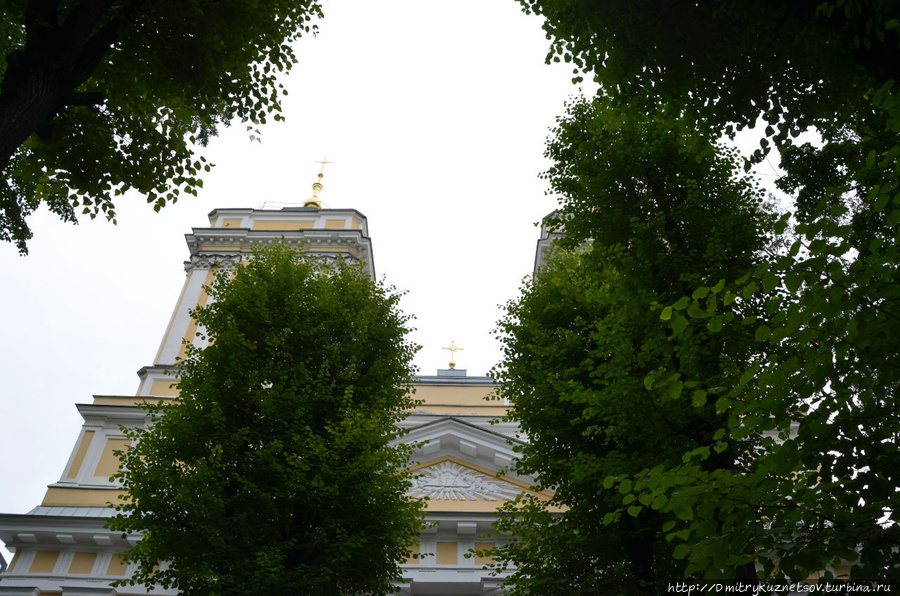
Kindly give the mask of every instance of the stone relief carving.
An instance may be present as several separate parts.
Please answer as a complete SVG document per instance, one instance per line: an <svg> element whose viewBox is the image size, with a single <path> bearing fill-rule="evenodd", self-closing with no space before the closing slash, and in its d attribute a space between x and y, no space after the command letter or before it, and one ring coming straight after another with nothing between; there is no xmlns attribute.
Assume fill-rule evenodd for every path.
<svg viewBox="0 0 900 596"><path fill-rule="evenodd" d="M222 254L196 254L191 256L190 260L184 263L186 273L189 273L196 268L203 269L209 269L214 266L225 268L231 267L248 257L241 253L224 253ZM307 257L318 265L324 267L334 267L341 259L350 264L357 264L360 260L352 254L330 253L326 253L316 252L314 249L306 253Z"/></svg>
<svg viewBox="0 0 900 596"><path fill-rule="evenodd" d="M238 263L243 259L243 255L238 252L233 254L214 254L192 255L189 261L185 261L184 266L186 273L190 273L194 268L204 269L208 269L214 266L225 267L231 267Z"/></svg>
<svg viewBox="0 0 900 596"><path fill-rule="evenodd" d="M412 486L407 495L417 498L428 497L433 500L473 500L481 499L489 501L512 500L522 489L509 483L497 480L477 471L449 461L418 469L416 477L412 479Z"/></svg>

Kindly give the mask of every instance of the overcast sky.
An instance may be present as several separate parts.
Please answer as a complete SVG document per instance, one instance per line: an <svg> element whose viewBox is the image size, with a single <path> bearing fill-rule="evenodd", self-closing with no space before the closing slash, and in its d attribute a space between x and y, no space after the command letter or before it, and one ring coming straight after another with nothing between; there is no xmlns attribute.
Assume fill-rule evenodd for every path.
<svg viewBox="0 0 900 596"><path fill-rule="evenodd" d="M204 153L216 165L198 198L186 198L156 214L137 195L119 199L118 227L94 220L71 227L42 212L29 219L35 235L28 257L19 257L13 245L0 244L2 324L0 404L0 513L24 513L41 502L46 486L59 478L83 422L73 404L91 402L93 395L133 395L139 382L135 372L153 359L184 280L183 262L188 256L183 234L208 224L207 214L214 208L299 205L311 192L321 158L328 157L321 200L330 208L354 208L367 215L377 274L407 293L403 309L417 317L414 340L423 346L416 361L423 375L447 367L448 353L440 349L454 339L464 350L455 359L471 375L484 375L500 358L499 346L491 336L503 302L516 297L522 278L531 271L538 231L534 224L557 205L537 175L548 167L542 151L549 130L570 94L576 93L568 66L543 64L548 45L537 17L524 15L514 0L382 0L326 0L319 36L303 39L296 48L300 62L284 81L290 93L283 106L287 122L264 126L261 143L252 141L240 123L215 138Z"/></svg>

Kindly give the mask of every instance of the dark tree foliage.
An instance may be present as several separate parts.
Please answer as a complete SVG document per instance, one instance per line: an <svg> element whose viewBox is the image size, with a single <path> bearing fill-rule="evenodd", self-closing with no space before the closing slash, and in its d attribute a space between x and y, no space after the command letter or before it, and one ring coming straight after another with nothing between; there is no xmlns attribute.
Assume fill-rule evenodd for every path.
<svg viewBox="0 0 900 596"><path fill-rule="evenodd" d="M750 440L712 450L727 421L702 387L719 385L749 362L752 337L745 329L694 329L691 344L670 342L668 330L659 322L661 309L700 285L713 285L746 273L758 260L765 243L760 192L736 174L737 159L703 135L672 127L668 115L634 117L599 101L573 103L555 131L547 153L556 163L547 176L564 201L557 225L565 228L567 252L561 252L525 287L523 297L509 304L500 328L506 356L497 371L502 393L515 405L511 415L529 438L517 470L540 477L541 486L556 491L550 504L566 510L557 518L540 501L527 499L524 508L511 507L500 527L520 537L499 556L516 567L515 594L659 593L667 579L683 575L685 564L673 560L673 546L664 535L686 514L682 510L662 513L639 503L632 496L623 512L621 491L612 481L649 468L670 469L681 464L685 452L705 451L704 470L728 470L749 465ZM741 573L740 562L732 566L732 574Z"/></svg>
<svg viewBox="0 0 900 596"><path fill-rule="evenodd" d="M139 191L157 210L183 193L194 194L202 184L199 175L209 167L194 152L195 144L204 144L220 125L237 119L263 124L269 116L280 120L279 95L283 92L275 77L296 61L289 44L310 29L310 20L321 13L315 0L228 0L221 2L193 0L1 0L0 10L0 109L0 239L14 242L23 254L32 234L25 220L43 202L64 221L76 222L76 213L115 219L114 198L130 190Z"/></svg>
<svg viewBox="0 0 900 596"><path fill-rule="evenodd" d="M687 561L685 573L715 576L752 556L764 575L800 579L853 563L853 577L900 578L896 545L900 540L900 419L898 415L900 332L900 167L900 103L896 94L900 66L900 3L892 0L765 2L710 1L522 0L526 9L544 16L553 59L573 62L577 74L593 77L623 117L641 118L665 106L673 127L722 134L762 124L758 161L768 150L777 150L784 172L777 185L795 199L794 236L784 251L768 253L764 261L744 275L726 275L724 285L709 279L673 298L659 314L676 351L698 345L697 331L728 334L741 329L753 331L752 355L735 373L712 382L695 378L727 422L716 436L714 452L760 436L749 468L710 468L705 451L688 451L678 467L637 470L608 480L623 494L622 509L635 501L662 514L683 512L678 523L666 529L676 559ZM577 188L584 208L565 223L585 238L604 231L600 221L608 204ZM722 340L723 359L738 362L748 346ZM743 310L757 302L763 310L750 316L728 312L727 304ZM818 136L815 142L800 142L796 137L806 131ZM602 163L605 147L586 147ZM667 381L651 374L646 377L650 388ZM771 232L781 233L790 221L783 217Z"/></svg>
<svg viewBox="0 0 900 596"><path fill-rule="evenodd" d="M128 583L177 589L184 595L267 595L275 593L310 595L387 594L420 530L420 502L407 498L408 482L399 471L406 466L407 451L393 444L397 423L414 403L408 389L412 374L410 362L416 348L406 338L408 318L398 311L399 295L347 265L322 271L285 246L258 251L247 265L219 274L211 290L212 304L193 312L211 343L206 349L189 348L189 358L179 365L180 400L148 407L155 426L130 433L135 445L123 455L124 468L117 476L131 496L110 527L143 536L127 556L138 568Z"/></svg>

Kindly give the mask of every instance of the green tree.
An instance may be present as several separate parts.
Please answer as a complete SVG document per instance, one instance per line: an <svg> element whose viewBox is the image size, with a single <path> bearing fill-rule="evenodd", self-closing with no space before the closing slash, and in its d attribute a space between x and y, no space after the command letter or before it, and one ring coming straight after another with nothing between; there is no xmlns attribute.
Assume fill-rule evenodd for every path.
<svg viewBox="0 0 900 596"><path fill-rule="evenodd" d="M677 467L686 452L705 451L704 470L734 469L749 465L750 439L712 451L727 420L701 387L721 385L753 357L752 336L744 329L692 329L693 342L674 343L660 320L661 308L701 285L714 285L747 273L759 259L766 242L760 191L737 174L740 165L734 155L688 127L676 127L665 111L649 116L623 112L601 99L572 103L547 149L554 164L547 177L564 202L556 224L565 229L568 252L560 253L525 286L522 297L509 305L499 328L506 355L496 372L503 395L514 405L511 415L529 438L516 469L538 477L542 486L556 491L549 504L565 511L554 517L542 501L528 499L509 508L500 528L520 537L500 554L500 560L515 565L515 594L659 593L662 581L683 575L685 564L673 560L673 547L664 534L688 515L684 510L662 512L631 496L623 508L621 488L636 470ZM731 565L732 577L741 573L749 559ZM743 313L753 310L754 303L740 305Z"/></svg>
<svg viewBox="0 0 900 596"><path fill-rule="evenodd" d="M725 333L739 327L753 330L758 355L722 383L701 385L728 421L716 447L724 449L753 435L764 435L750 469L708 469L705 452L685 452L683 465L667 469L652 468L615 480L626 501L637 499L662 513L690 510L687 526L673 526L668 533L689 573L712 574L753 554L765 573L800 578L847 561L856 563L853 573L863 577L900 577L900 564L895 547L900 539L900 459L897 402L900 389L900 295L898 275L900 232L900 103L896 94L900 60L900 4L895 1L688 2L593 0L522 0L527 9L543 15L553 46L550 58L573 62L578 76L592 76L622 112L639 116L664 103L676 121L718 134L763 124L757 161L774 147L785 171L777 184L795 198L796 237L787 251L772 254L751 272L720 285L708 282L672 301L662 316L680 350L695 344L697 329ZM751 317L730 316L721 305L761 302L765 310ZM816 143L798 143L797 136L812 131L820 138ZM588 229L602 212L579 215ZM788 223L784 218L773 231L780 232Z"/></svg>
<svg viewBox="0 0 900 596"><path fill-rule="evenodd" d="M409 484L402 473L409 450L394 444L397 423L414 403L408 388L413 373L410 362L416 348L406 338L408 318L398 311L399 295L347 265L321 270L284 246L257 251L247 265L219 274L210 291L212 303L193 312L211 344L204 349L190 348L188 358L178 366L180 400L148 407L153 427L128 432L135 443L123 456L123 469L117 476L130 496L110 527L143 536L126 557L138 566L127 583L178 589L183 595L260 595L278 593L309 595L387 594L420 530L420 503L405 496Z"/></svg>
<svg viewBox="0 0 900 596"><path fill-rule="evenodd" d="M263 124L269 116L280 120L278 73L290 68L295 59L289 44L310 29L310 20L322 13L315 0L230 0L214 3L198 0L3 0L0 24L0 172L0 239L14 242L23 253L32 234L25 220L43 202L64 221L76 222L77 212L115 220L114 198L130 190L139 191L157 210L183 193L196 194L205 160L194 155L194 144L205 144L218 126L236 119Z"/></svg>

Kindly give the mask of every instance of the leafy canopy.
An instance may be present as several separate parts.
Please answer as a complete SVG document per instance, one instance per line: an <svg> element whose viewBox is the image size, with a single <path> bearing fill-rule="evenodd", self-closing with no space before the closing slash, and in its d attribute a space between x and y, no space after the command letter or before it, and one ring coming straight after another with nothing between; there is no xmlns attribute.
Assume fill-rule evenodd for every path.
<svg viewBox="0 0 900 596"><path fill-rule="evenodd" d="M577 74L592 76L618 111L639 118L665 107L672 125L717 135L763 124L757 161L774 148L785 172L776 183L795 200L794 235L785 250L773 252L744 275L726 276L724 283L702 282L673 300L659 313L676 351L691 349L705 331L722 346L724 358L735 361L749 346L717 338L745 329L752 332L751 354L734 373L714 380L692 379L727 421L718 434L713 451L759 436L750 467L709 468L706 452L686 452L681 466L649 468L609 480L622 494L621 508L636 500L662 514L676 513L686 525L665 526L676 557L687 561L687 574L713 575L751 556L762 568L761 573L798 579L851 561L854 577L898 577L900 566L895 547L900 529L899 453L900 421L897 417L900 308L897 277L900 240L900 107L896 91L900 64L900 4L894 1L694 2L591 0L522 0L527 10L546 16L545 28L552 43L551 58L573 62ZM566 224L591 236L605 205L594 213L584 209ZM744 316L728 313L729 305L761 305L763 311ZM814 144L798 141L801 132L813 132L821 139ZM770 232L780 234L790 222L784 217ZM593 197L585 192L580 199L590 206ZM654 388L658 379L650 374L646 383ZM597 157L606 149L588 147Z"/></svg>
<svg viewBox="0 0 900 596"><path fill-rule="evenodd" d="M322 270L284 246L257 250L246 266L220 272L210 290L211 304L192 312L211 343L205 348L190 347L187 360L178 365L180 400L148 407L154 426L128 432L135 445L123 455L124 468L117 476L130 496L110 527L143 537L126 556L138 567L127 583L178 589L183 595L343 594L387 594L420 529L420 503L407 498L408 482L399 471L406 466L407 449L392 443L398 434L395 425L414 403L408 389L415 346L406 339L409 318L398 312L398 294L348 265Z"/></svg>
<svg viewBox="0 0 900 596"><path fill-rule="evenodd" d="M315 0L229 0L213 3L202 0L3 0L0 22L0 141L0 239L15 243L23 254L31 234L25 218L43 203L63 220L75 223L77 213L116 219L114 199L133 189L144 195L156 210L203 186L199 175L210 166L194 153L196 144L204 145L220 125L239 119L256 124L280 118L279 96L285 92L275 77L296 62L290 46L322 11Z"/></svg>
<svg viewBox="0 0 900 596"><path fill-rule="evenodd" d="M746 464L750 440L711 451L726 420L701 390L699 381L715 386L748 362L750 337L744 330L713 334L709 329L692 330L698 341L686 346L673 343L659 320L661 309L695 287L746 273L760 257L765 238L760 192L742 176L736 156L692 129L672 127L668 113L635 116L601 99L571 103L547 149L555 164L546 176L564 201L555 224L566 231L565 247L526 285L521 298L509 304L499 327L506 354L497 372L502 392L514 406L511 415L529 438L516 469L536 476L556 493L550 503L565 510L556 518L542 502L526 499L525 508L509 507L510 516L501 521L502 529L520 537L500 554L501 561L515 565L515 593L656 593L660 582L683 574L685 565L673 559L673 546L665 540L664 524L681 521L678 511L663 514L632 496L624 511L621 492L611 479L626 479L639 469L679 467L686 452L706 452L705 469L729 469Z"/></svg>

